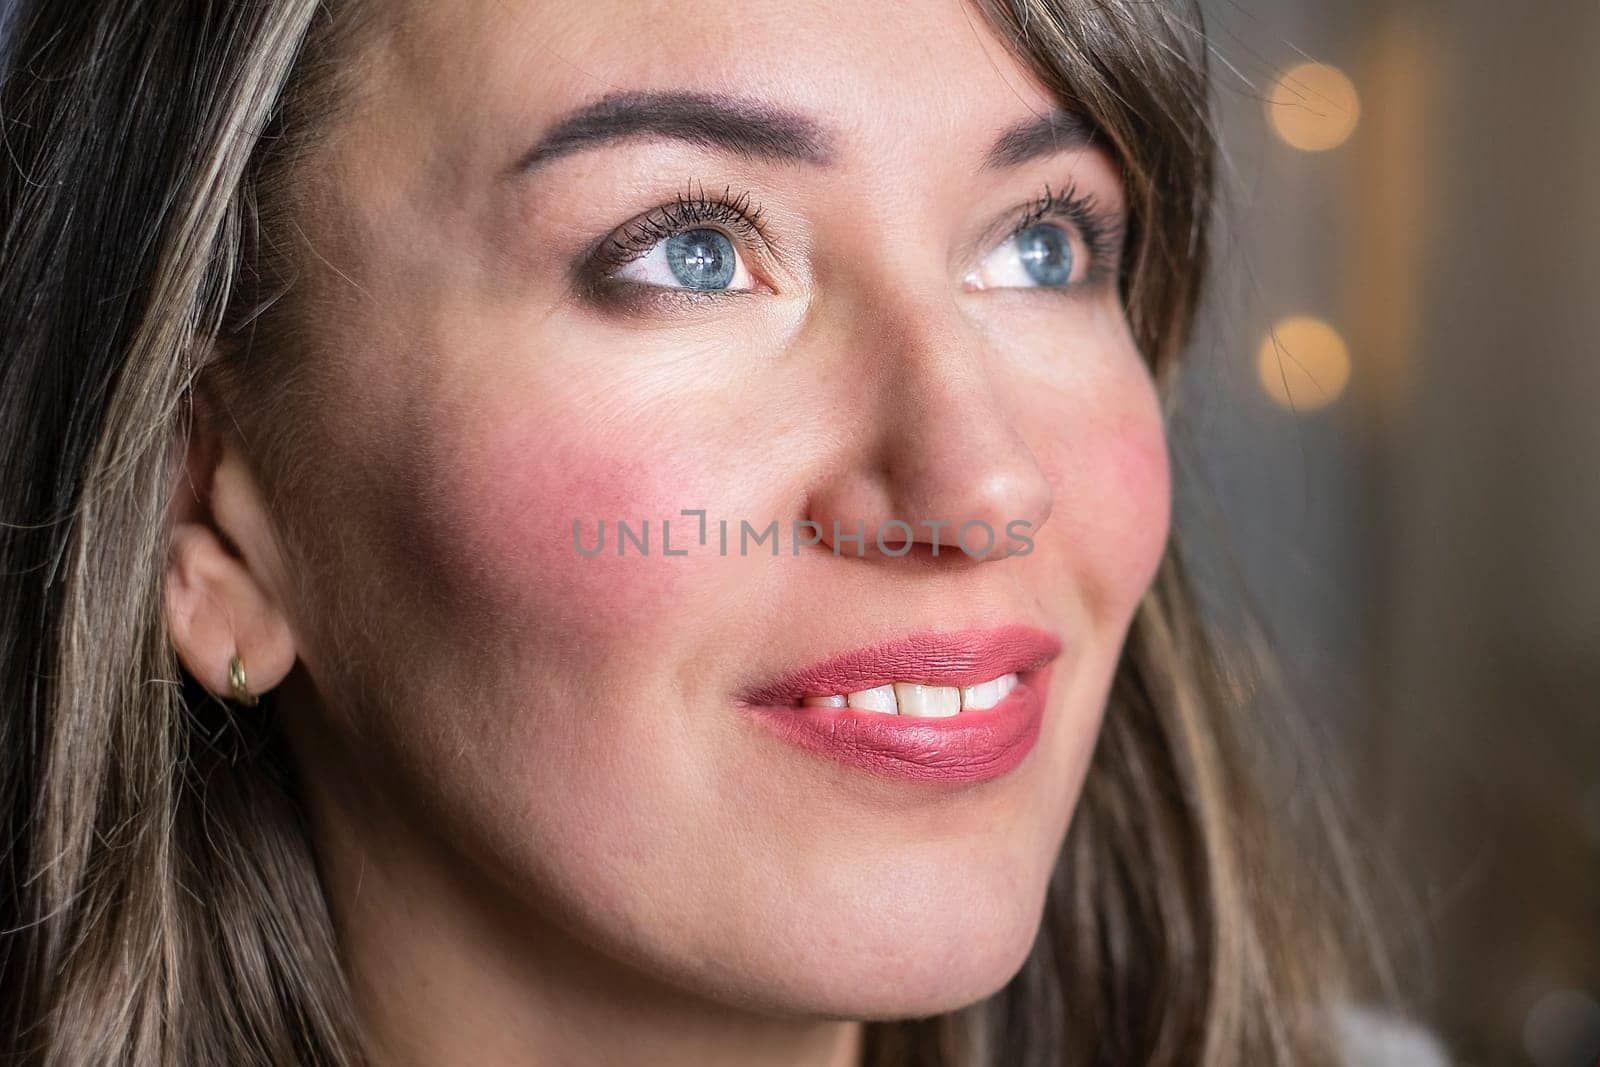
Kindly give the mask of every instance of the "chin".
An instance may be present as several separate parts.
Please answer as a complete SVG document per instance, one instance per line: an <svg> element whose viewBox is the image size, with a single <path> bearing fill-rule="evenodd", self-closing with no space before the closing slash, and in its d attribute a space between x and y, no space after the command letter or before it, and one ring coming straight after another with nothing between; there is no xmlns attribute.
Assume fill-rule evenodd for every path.
<svg viewBox="0 0 1600 1067"><path fill-rule="evenodd" d="M859 977L857 982L841 982L843 968L818 978L826 999L815 1013L830 1017L882 1021L931 1016L965 1008L998 993L1021 969L1035 942L1039 926L1037 918L1011 925L971 924L965 929L936 940L923 936L918 943L899 944L885 957L862 960L853 968Z"/></svg>
<svg viewBox="0 0 1600 1067"><path fill-rule="evenodd" d="M768 973L754 1005L771 1014L795 1017L883 1021L931 1016L968 1007L1000 991L1020 970L1035 943L1043 913L1044 885L1023 892L1010 879L964 879L953 869L931 894L877 906L826 909L808 931L803 923L786 928L782 942L766 945ZM996 894L997 883L1005 883L1008 893Z"/></svg>

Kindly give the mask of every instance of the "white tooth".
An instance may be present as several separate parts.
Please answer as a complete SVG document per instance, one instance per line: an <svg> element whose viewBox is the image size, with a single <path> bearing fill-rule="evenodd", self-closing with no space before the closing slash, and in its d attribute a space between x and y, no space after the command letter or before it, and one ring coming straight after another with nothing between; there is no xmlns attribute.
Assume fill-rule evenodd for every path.
<svg viewBox="0 0 1600 1067"><path fill-rule="evenodd" d="M970 687L961 688L961 707L962 711L975 710L984 710L994 707L1002 697L1000 689L1000 679L995 679Z"/></svg>
<svg viewBox="0 0 1600 1067"><path fill-rule="evenodd" d="M950 717L958 714L961 704L959 691L954 687L932 686L911 683L895 683L894 690L902 716L934 718Z"/></svg>
<svg viewBox="0 0 1600 1067"><path fill-rule="evenodd" d="M1002 699L1017 687L1018 681L1018 676L1014 673L1009 673L997 679L1000 689L1000 695Z"/></svg>
<svg viewBox="0 0 1600 1067"><path fill-rule="evenodd" d="M811 707L818 707L841 708L847 706L846 696L841 695L831 695L827 696L805 696L801 702L802 706Z"/></svg>
<svg viewBox="0 0 1600 1067"><path fill-rule="evenodd" d="M855 709L897 715L898 709L894 685L885 685L875 688L848 694L846 698L848 707Z"/></svg>

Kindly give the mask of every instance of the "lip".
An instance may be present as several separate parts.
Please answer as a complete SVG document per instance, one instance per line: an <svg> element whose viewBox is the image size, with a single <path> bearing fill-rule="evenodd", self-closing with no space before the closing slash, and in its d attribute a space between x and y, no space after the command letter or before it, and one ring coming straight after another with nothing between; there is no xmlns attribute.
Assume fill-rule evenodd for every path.
<svg viewBox="0 0 1600 1067"><path fill-rule="evenodd" d="M1040 731L1052 663L1063 647L1056 637L1032 626L1013 626L949 633L925 632L831 657L748 693L742 702L746 710L780 737L812 753L881 776L934 782L963 783L993 779L1015 768L1033 748ZM846 708L799 707L802 696L852 693L898 681L954 687L971 686L1008 673L1018 674L1018 685L994 708L935 719L894 716Z"/></svg>

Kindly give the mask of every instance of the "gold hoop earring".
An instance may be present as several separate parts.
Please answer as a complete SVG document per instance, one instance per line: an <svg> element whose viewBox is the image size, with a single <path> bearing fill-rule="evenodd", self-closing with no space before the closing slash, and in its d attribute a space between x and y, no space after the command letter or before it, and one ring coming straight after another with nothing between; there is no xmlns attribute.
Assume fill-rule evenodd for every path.
<svg viewBox="0 0 1600 1067"><path fill-rule="evenodd" d="M231 657L228 667L229 681L233 698L236 702L246 707L253 707L258 705L258 698L248 687L244 663L239 655L235 654Z"/></svg>

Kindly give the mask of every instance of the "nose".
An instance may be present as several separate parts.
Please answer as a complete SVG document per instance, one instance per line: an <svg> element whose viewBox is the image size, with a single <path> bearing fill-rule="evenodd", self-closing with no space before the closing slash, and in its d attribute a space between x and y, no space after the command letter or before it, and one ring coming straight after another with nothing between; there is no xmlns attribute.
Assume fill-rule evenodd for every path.
<svg viewBox="0 0 1600 1067"><path fill-rule="evenodd" d="M871 328L852 330L853 337L871 337L875 350L863 353L856 402L846 406L864 429L846 437L831 469L819 480L807 503L807 518L815 524L822 544L841 556L872 557L936 556L951 563L991 561L1026 554L1052 508L1053 486L1018 428L1002 362L985 358L984 341L947 300L905 300L891 308L878 303L868 310Z"/></svg>

